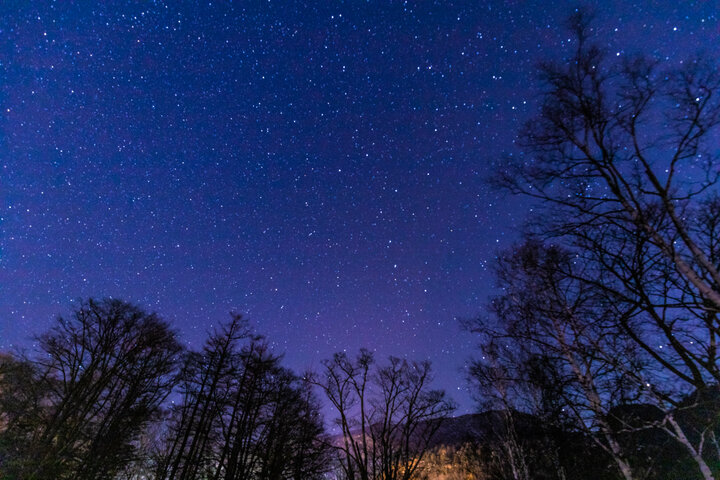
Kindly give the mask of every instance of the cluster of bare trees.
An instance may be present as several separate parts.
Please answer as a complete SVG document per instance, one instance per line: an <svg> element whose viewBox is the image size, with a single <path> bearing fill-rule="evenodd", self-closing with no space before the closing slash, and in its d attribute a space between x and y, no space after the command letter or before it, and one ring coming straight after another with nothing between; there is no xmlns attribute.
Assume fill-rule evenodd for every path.
<svg viewBox="0 0 720 480"><path fill-rule="evenodd" d="M253 335L239 316L234 316L231 322L210 337L201 352L188 353L181 376L180 390L182 400L172 412L168 430L156 467L155 478L159 480L187 480L201 478L223 480L253 478L269 479L304 478L319 478L328 468L328 451L318 405L310 390L292 372L280 366L280 357L273 355L262 338Z"/></svg>
<svg viewBox="0 0 720 480"><path fill-rule="evenodd" d="M430 366L391 358L389 365L371 372L372 357L363 350L356 365L340 354L326 363L322 372L300 377L281 365L281 357L272 353L265 338L255 334L238 314L211 334L198 352L181 348L175 333L165 321L130 304L113 299L100 301L90 300L76 307L68 317L59 317L51 329L37 338L36 352L0 356L0 479L61 479L264 480L334 478L393 480L414 478L428 442L452 407L441 392L429 390ZM316 386L341 413L343 443L325 431ZM361 411L353 409L360 401Z"/></svg>
<svg viewBox="0 0 720 480"><path fill-rule="evenodd" d="M641 56L624 60L606 56L593 40L593 29L587 15L581 12L571 19L575 52L562 63L547 63L540 68L545 89L541 111L522 134L524 153L511 159L496 180L503 188L537 199L540 208L530 220L525 243L510 250L500 260L497 269L501 294L491 302L492 318L473 321L470 326L482 336L482 355L474 365L473 377L486 395L505 408L534 412L552 422L587 434L613 461L616 473L627 480L642 478L670 478L668 461L686 462L683 478L720 478L720 409L718 355L720 296L720 198L717 193L720 109L720 75L716 64L705 58L690 59L671 69ZM644 444L628 444L628 438L649 438L648 431L675 451L676 459L653 457ZM522 445L511 447L512 478L531 478L522 461Z"/></svg>
<svg viewBox="0 0 720 480"><path fill-rule="evenodd" d="M337 414L336 424L341 433L335 444L335 452L345 480L410 480L416 478L423 459L444 419L448 417L455 408L453 402L446 397L443 391L429 389L431 371L429 362L409 362L392 356L386 365L377 365L372 354L363 349L354 360L341 352L323 363L324 367L312 380L324 393Z"/></svg>

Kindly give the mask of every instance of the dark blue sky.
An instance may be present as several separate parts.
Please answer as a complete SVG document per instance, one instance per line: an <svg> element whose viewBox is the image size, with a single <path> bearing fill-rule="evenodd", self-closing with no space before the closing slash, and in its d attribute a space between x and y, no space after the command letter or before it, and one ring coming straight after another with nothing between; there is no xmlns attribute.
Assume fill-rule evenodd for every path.
<svg viewBox="0 0 720 480"><path fill-rule="evenodd" d="M516 131L536 109L535 65L543 59L564 57L572 46L561 23L577 4L569 2L523 1L460 2L338 1L301 2L276 0L259 2L61 2L2 2L0 19L0 349L23 344L78 298L113 296L135 302L172 320L189 344L198 345L206 331L233 311L244 312L298 371L313 366L336 351L367 346L382 356L392 354L434 361L438 381L469 411L472 407L461 370L473 350L474 338L460 330L455 318L479 315L492 288L491 264L498 249L508 246L531 209L523 199L507 199L485 185L489 173L502 166L502 154L515 152ZM599 37L615 57L641 51L675 64L691 52L718 49L718 2L610 1L594 3Z"/></svg>

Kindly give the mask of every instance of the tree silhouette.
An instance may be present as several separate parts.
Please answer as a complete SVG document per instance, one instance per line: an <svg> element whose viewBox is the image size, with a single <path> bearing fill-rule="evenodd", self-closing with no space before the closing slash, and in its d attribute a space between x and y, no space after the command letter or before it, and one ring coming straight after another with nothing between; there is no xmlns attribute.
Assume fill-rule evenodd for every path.
<svg viewBox="0 0 720 480"><path fill-rule="evenodd" d="M472 327L483 336L483 359L475 362L471 373L480 385L494 387L504 409L519 408L536 414L545 412L530 403L534 401L544 407L554 401L553 410L566 412L559 420L568 420L572 427L587 434L614 459L616 466L627 480L634 478L630 464L609 422L608 413L612 406L625 402L636 391L625 384L625 370L632 369L634 359L633 344L618 336L614 323L608 318L594 290L562 273L572 262L572 256L557 248L546 248L536 243L530 243L511 251L498 262L499 287L505 292L494 299L491 307L497 319L495 326L479 320Z"/></svg>
<svg viewBox="0 0 720 480"><path fill-rule="evenodd" d="M514 286L515 296L505 295L500 305L516 307L494 312L501 318L554 318L551 347L545 346L542 353L557 351L567 362L575 354L579 361L572 380L577 381L590 408L596 432L606 432L606 441L626 479L633 476L626 453L619 446L607 417L615 401L632 399L651 404L663 413L662 418L645 427L659 427L683 447L705 479L714 478L711 464L720 460L720 456L705 449L717 427L712 422L691 427L679 419L683 403L690 393L711 388L720 381L717 352L720 302L719 247L720 204L715 189L718 180L717 147L712 138L720 122L720 75L714 62L700 58L684 62L680 68L667 68L642 56L623 60L607 56L591 37L593 31L588 15L581 11L570 19L576 48L571 58L541 65L541 78L545 90L539 115L530 122L522 134L523 155L510 159L495 181L502 187L537 199L542 207L529 226L527 236L547 242L539 249L546 258L554 249L565 258L550 264L552 273L520 263L528 248L516 250L516 271L529 274L522 284L532 292L540 277L549 278L532 301L521 300L528 294ZM540 343L544 335L529 327L522 333L507 330L507 321L501 330L517 340ZM598 390L596 400L591 399L592 390Z"/></svg>
<svg viewBox="0 0 720 480"><path fill-rule="evenodd" d="M337 423L342 433L342 438L335 447L339 454L340 469L348 480L408 480L416 478L422 461L444 419L452 413L454 406L443 391L430 390L431 370L429 362L409 362L392 356L386 365L376 366L372 354L366 350L362 350L353 361L344 353L336 353L332 359L323 362L324 369L313 377L313 383L321 389L338 415Z"/></svg>
<svg viewBox="0 0 720 480"><path fill-rule="evenodd" d="M52 328L38 338L39 351L30 358L9 360L3 363L0 393L0 406L6 425L1 435L3 450L0 454L1 469L12 477L32 479L86 479L109 478L135 456L134 443L145 426L157 412L174 384L174 372L181 348L169 326L158 317L122 301L109 299L98 301L91 299L80 304L69 317L59 317Z"/></svg>
<svg viewBox="0 0 720 480"><path fill-rule="evenodd" d="M253 479L273 480L318 478L327 468L327 449L322 439L324 430L315 398L294 374L280 365L280 357L272 354L263 338L252 334L246 321L234 314L231 321L212 334L201 351L188 353L181 376L181 401L175 408L168 430L165 449L161 454L156 470L156 479L185 480L207 478L218 480Z"/></svg>

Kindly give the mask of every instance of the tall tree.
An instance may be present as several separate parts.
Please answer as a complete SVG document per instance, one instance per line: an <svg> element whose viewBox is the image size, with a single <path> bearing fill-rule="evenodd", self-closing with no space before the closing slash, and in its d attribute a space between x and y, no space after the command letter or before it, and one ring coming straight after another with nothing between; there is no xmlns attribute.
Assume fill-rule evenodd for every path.
<svg viewBox="0 0 720 480"><path fill-rule="evenodd" d="M324 432L317 402L297 376L280 364L280 357L271 353L265 340L251 333L246 321L235 314L230 321L210 336L201 352L190 352L186 359L181 384L182 399L175 409L168 431L165 451L157 465L156 478L172 480L210 479L219 480L254 479L270 480L319 478L327 469L327 448L322 440Z"/></svg>
<svg viewBox="0 0 720 480"><path fill-rule="evenodd" d="M684 62L681 68L665 68L644 56L613 63L593 39L590 17L582 11L570 18L576 49L567 61L545 63L541 69L541 78L546 88L540 114L530 122L522 136L527 151L522 162L512 162L499 178L503 186L549 203L558 215L545 217L554 233L571 234L577 227L581 233L589 229L620 228L646 237L648 246L671 262L678 276L714 310L720 309L720 274L713 253L703 248L705 234L697 231L688 218L687 213L706 197L718 180L717 162L718 154L712 135L720 122L720 75L715 63L699 58Z"/></svg>
<svg viewBox="0 0 720 480"><path fill-rule="evenodd" d="M522 161L511 161L498 176L499 183L512 191L535 197L548 208L534 223L531 233L567 246L583 264L583 280L604 290L616 305L628 335L667 371L686 384L701 388L720 380L717 358L718 318L720 292L718 228L720 221L720 208L716 193L718 151L712 140L720 121L720 74L714 63L692 58L680 68L665 68L643 57L612 62L592 40L590 20L582 11L569 21L575 36L576 51L566 62L543 64L540 77L547 88L539 116L530 122L521 136L525 150ZM661 352L655 347L659 340L667 345Z"/></svg>
<svg viewBox="0 0 720 480"><path fill-rule="evenodd" d="M6 448L0 455L1 468L11 476L30 479L88 479L109 478L133 458L135 442L171 390L175 380L175 370L181 349L173 332L163 320L128 303L111 299L96 301L92 299L80 304L69 317L59 317L54 326L38 338L39 351L30 358L13 360L3 365L3 386L0 390L0 406L8 426L0 435Z"/></svg>
<svg viewBox="0 0 720 480"><path fill-rule="evenodd" d="M473 364L472 375L482 384L495 388L504 407L528 410L528 404L537 401L547 407L548 400L556 402L574 428L585 433L612 457L619 471L626 480L635 478L629 461L610 423L609 412L612 407L630 400L638 389L626 384L624 371L635 371L633 344L616 335L617 331L613 322L607 320L606 312L594 289L563 274L563 268L572 263L573 257L560 249L543 247L534 242L511 251L498 262L499 287L505 292L494 299L491 308L497 319L495 326L483 321L477 321L473 328L484 336L483 358ZM543 398L527 398L536 392ZM530 413L539 412L530 406ZM516 446L510 453L519 451Z"/></svg>
<svg viewBox="0 0 720 480"><path fill-rule="evenodd" d="M689 435L686 426L677 418L684 401L693 391L704 391L720 381L717 353L720 301L718 230L720 218L716 189L718 152L714 137L720 122L720 75L714 61L703 58L689 59L677 69L640 56L623 60L607 56L592 37L593 30L588 15L581 11L570 19L575 50L569 58L541 65L541 77L545 90L539 115L529 123L522 135L523 155L509 161L496 180L506 189L536 198L547 209L532 222L529 234L564 247L573 260L558 265L559 285L569 281L595 296L591 303L605 311L603 321L625 345L634 345L633 352L639 363L628 362L603 344L605 355L594 355L631 382L639 398L664 412L659 426L691 455L704 479L713 478L711 453L704 450L715 427L707 423L698 435ZM577 317L585 329L592 317Z"/></svg>
<svg viewBox="0 0 720 480"><path fill-rule="evenodd" d="M218 439L221 415L230 393L228 387L230 381L238 372L237 357L241 342L251 336L247 324L239 315L234 315L229 323L222 326L221 330L211 335L200 352L188 352L185 358L181 379L181 388L182 400L175 411L175 417L169 429L168 448L158 465L157 478L164 479L193 479L208 474L212 469L213 448Z"/></svg>

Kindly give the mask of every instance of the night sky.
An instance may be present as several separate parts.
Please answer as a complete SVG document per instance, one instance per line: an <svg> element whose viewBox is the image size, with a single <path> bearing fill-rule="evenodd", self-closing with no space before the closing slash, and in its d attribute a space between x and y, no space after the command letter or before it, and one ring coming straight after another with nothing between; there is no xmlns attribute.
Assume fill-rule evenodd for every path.
<svg viewBox="0 0 720 480"><path fill-rule="evenodd" d="M463 365L474 352L475 339L460 329L456 318L480 315L493 287L491 267L496 253L517 238L515 231L533 211L527 200L505 197L486 184L489 173L503 166L503 153L517 154L516 131L537 109L536 65L542 59L562 59L574 47L562 25L577 3L537 1L303 1L274 0L238 2L2 2L0 14L0 350L29 345L29 339L80 298L112 296L134 302L171 320L189 346L199 346L207 331L234 311L243 312L297 371L316 366L334 352L366 346L382 357L392 354L433 361L438 385L461 403L460 414L474 409L465 385ZM612 56L642 51L675 65L690 53L719 47L718 1L612 2L596 2L598 34Z"/></svg>

